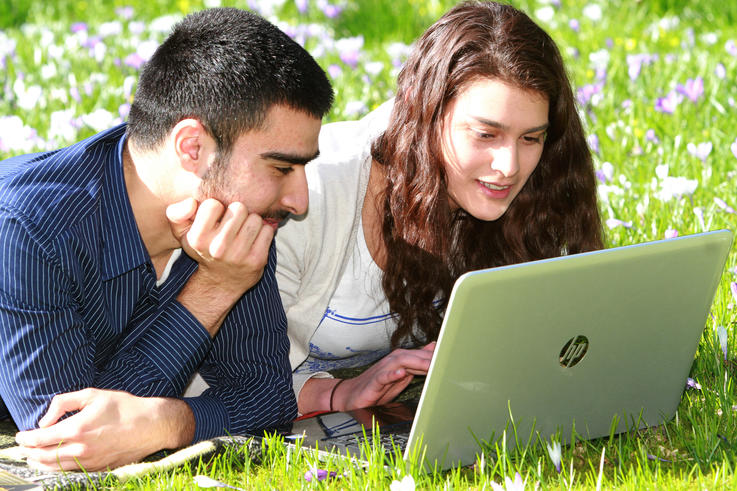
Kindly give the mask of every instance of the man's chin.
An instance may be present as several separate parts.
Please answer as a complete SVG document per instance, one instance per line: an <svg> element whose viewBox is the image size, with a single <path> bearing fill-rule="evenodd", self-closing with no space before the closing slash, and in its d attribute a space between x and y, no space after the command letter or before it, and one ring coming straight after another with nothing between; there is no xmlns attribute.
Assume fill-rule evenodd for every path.
<svg viewBox="0 0 737 491"><path fill-rule="evenodd" d="M264 224L270 226L276 231L280 225L282 221L281 219L271 218L264 218L263 220Z"/></svg>

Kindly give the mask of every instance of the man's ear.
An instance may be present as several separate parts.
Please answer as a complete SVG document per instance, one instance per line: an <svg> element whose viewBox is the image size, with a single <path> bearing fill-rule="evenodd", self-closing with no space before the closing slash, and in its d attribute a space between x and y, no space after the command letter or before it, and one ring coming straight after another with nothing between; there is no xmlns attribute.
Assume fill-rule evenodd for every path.
<svg viewBox="0 0 737 491"><path fill-rule="evenodd" d="M202 178L208 170L211 157L216 151L216 143L198 119L188 118L179 121L171 131L170 136L174 151L183 169L196 175Z"/></svg>

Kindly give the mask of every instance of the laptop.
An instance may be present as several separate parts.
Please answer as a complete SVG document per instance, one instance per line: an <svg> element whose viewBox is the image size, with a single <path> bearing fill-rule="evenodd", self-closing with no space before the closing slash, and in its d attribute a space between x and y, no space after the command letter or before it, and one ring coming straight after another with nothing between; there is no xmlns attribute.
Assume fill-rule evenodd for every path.
<svg viewBox="0 0 737 491"><path fill-rule="evenodd" d="M295 421L291 430L303 448L348 452L359 459L364 434L370 439L375 424L388 448L401 451L407 460L412 452L424 453L425 465L442 469L474 463L483 443L511 449L518 443L558 435L564 444L574 437L589 439L663 423L675 416L732 242L732 232L723 230L471 272L460 277L452 289L434 355L418 402L398 403L346 412L325 413Z"/></svg>

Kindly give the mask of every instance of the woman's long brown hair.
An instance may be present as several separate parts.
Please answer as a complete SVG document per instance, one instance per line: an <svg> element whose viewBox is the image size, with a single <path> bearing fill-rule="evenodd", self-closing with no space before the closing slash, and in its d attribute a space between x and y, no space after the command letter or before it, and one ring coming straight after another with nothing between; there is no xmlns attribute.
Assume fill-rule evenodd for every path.
<svg viewBox="0 0 737 491"><path fill-rule="evenodd" d="M511 6L485 1L462 3L449 11L423 34L399 75L397 92L389 126L372 147L372 157L382 166L386 180L383 199L382 238L386 247L387 259L382 282L391 310L398 314L398 327L391 339L395 347L406 341L425 342L436 339L454 280L467 271L593 250L603 247L601 222L597 205L594 169L568 77L560 54L553 40L525 14ZM495 221L478 220L461 209L452 212L449 203L441 144L442 124L451 101L473 82L482 78L490 78L545 96L549 102L549 126L541 158L536 169L504 215Z"/></svg>

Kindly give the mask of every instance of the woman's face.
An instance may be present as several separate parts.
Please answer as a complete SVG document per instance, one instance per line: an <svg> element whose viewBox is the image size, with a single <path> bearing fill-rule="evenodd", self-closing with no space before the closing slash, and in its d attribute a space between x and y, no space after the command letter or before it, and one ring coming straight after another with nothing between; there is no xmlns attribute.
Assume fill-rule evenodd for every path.
<svg viewBox="0 0 737 491"><path fill-rule="evenodd" d="M451 102L443 124L442 143L450 205L453 209L462 208L477 219L491 221L500 218L520 191L536 167L541 156L548 122L549 103L544 95L508 85L495 79L479 79L471 84Z"/></svg>

